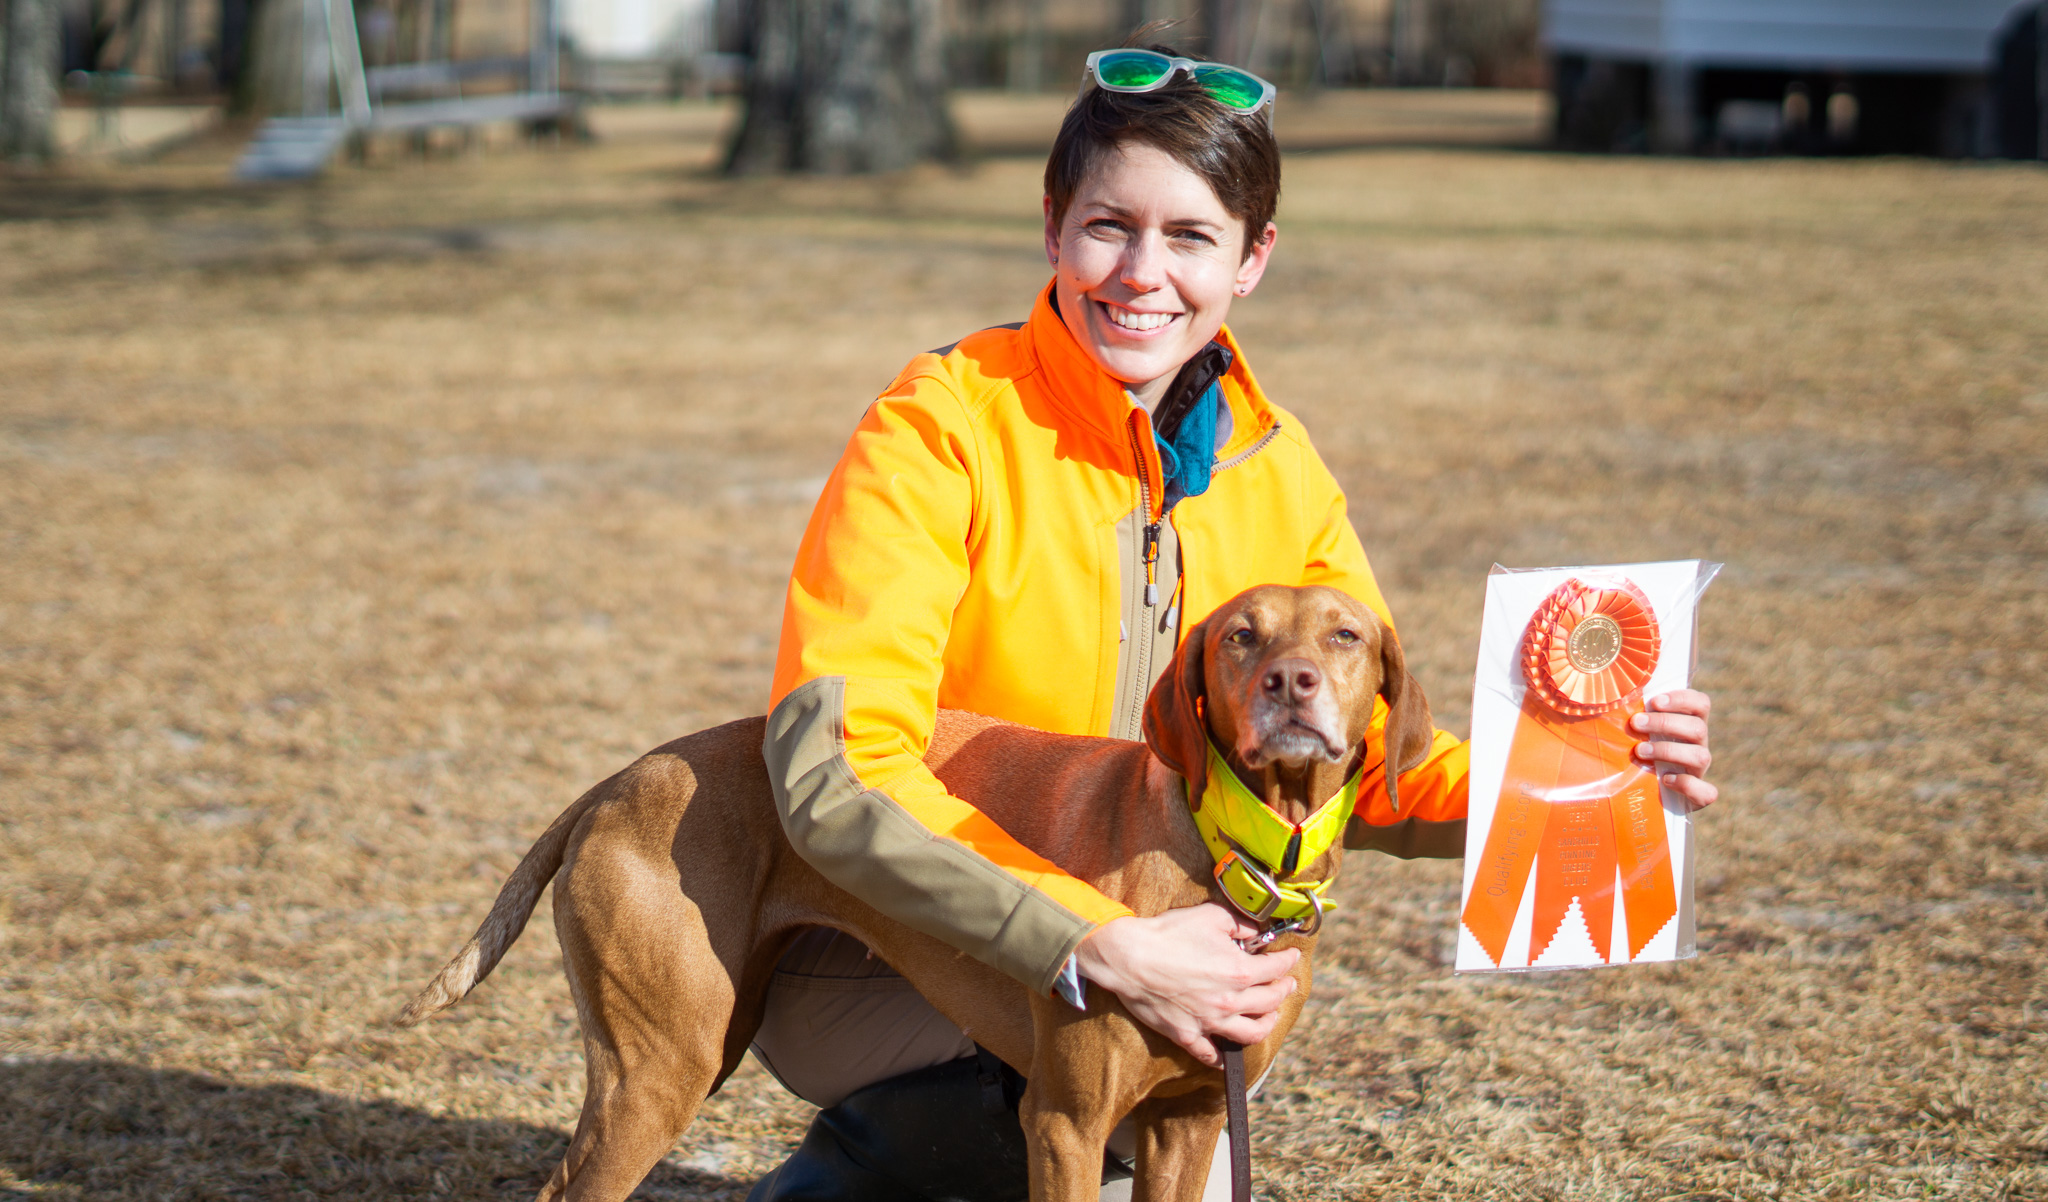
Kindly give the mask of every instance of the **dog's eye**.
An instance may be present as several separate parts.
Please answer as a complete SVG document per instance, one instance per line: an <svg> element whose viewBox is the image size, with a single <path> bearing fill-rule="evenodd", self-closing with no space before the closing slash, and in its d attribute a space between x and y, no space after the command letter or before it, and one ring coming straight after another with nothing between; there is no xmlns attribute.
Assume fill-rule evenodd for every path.
<svg viewBox="0 0 2048 1202"><path fill-rule="evenodd" d="M1353 644L1359 641L1357 633L1349 629L1339 629L1334 636L1336 642L1345 645Z"/></svg>
<svg viewBox="0 0 2048 1202"><path fill-rule="evenodd" d="M1228 635L1228 641L1236 645L1242 646L1249 645L1254 641L1255 636L1249 628L1240 628Z"/></svg>

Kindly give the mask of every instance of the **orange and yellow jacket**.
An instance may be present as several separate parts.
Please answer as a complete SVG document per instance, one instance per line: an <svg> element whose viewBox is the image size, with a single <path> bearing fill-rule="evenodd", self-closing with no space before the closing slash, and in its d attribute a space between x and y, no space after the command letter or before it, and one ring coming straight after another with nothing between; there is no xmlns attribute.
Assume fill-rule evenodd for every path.
<svg viewBox="0 0 2048 1202"><path fill-rule="evenodd" d="M795 560L786 602L764 751L784 826L794 847L826 877L882 911L1046 992L1083 937L1128 910L1029 851L939 782L922 762L938 706L977 712L1054 732L1137 738L1144 699L1186 629L1237 592L1262 583L1337 586L1392 620L1347 514L1345 497L1294 418L1266 399L1227 329L1218 338L1235 355L1222 387L1212 485L1161 516L1161 466L1148 414L1083 352L1053 309L1048 288L1024 324L985 330L913 360L865 414L818 501ZM1405 815L1394 815L1384 793L1383 702L1368 739L1367 771L1346 845L1408 855L1462 855L1468 751L1441 731L1427 760L1399 780ZM1146 602L1147 527L1158 524L1153 605Z"/></svg>

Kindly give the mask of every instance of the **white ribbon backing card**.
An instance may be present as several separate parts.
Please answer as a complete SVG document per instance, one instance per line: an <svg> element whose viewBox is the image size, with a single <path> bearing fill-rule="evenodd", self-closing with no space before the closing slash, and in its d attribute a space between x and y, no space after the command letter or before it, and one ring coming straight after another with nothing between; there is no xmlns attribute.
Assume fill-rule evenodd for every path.
<svg viewBox="0 0 2048 1202"><path fill-rule="evenodd" d="M1617 598L1627 591L1647 602L1661 640L1642 698L1688 686L1695 657L1697 599L1722 565L1686 559L1657 563L1513 570L1496 567L1488 583L1474 691L1469 817L1455 969L1460 972L1521 971L1677 960L1696 955L1690 809L1683 799L1657 785L1661 806L1651 805L1646 782L1632 822L1628 810L1595 804L1605 781L1556 780L1551 787L1532 789L1525 780L1514 785L1521 806L1503 816L1503 832L1488 850L1517 732L1528 722L1566 724L1532 697L1524 671L1524 640L1532 619L1563 585L1574 579ZM1629 874L1631 833L1638 853L1661 844L1669 850L1669 890L1643 888L1644 873ZM1552 829L1536 847L1545 815L1576 802L1568 829ZM1597 656L1601 621L1595 618L1585 638L1572 643L1574 657L1586 645ZM1596 818L1606 845L1596 860L1590 850ZM1628 912L1637 912L1639 925L1659 927L1654 933L1628 931ZM1606 930L1597 937L1587 923L1589 911ZM1509 892L1520 893L1507 926ZM1612 846L1623 824L1619 865ZM1534 931L1539 911L1552 931ZM1526 774L1530 757L1526 749L1518 770ZM1475 890L1489 891L1475 907Z"/></svg>

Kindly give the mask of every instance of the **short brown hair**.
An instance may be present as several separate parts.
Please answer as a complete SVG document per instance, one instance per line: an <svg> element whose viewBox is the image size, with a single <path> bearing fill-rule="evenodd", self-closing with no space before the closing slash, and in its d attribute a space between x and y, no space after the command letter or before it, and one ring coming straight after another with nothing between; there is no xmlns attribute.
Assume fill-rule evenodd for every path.
<svg viewBox="0 0 2048 1202"><path fill-rule="evenodd" d="M1047 163L1043 182L1058 226L1083 182L1126 143L1148 144L1162 151L1206 181L1226 211L1246 224L1246 242L1242 252L1247 258L1276 210L1280 187L1280 159L1267 111L1241 115L1212 99L1186 72L1176 72L1165 86L1150 92L1124 93L1091 86L1067 110ZM1146 48L1171 56L1198 58L1156 43Z"/></svg>

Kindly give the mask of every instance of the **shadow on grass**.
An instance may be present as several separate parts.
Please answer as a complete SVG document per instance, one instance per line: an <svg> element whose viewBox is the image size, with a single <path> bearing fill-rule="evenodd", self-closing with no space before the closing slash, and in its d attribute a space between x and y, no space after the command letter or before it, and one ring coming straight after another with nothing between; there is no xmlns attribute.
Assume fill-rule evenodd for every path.
<svg viewBox="0 0 2048 1202"><path fill-rule="evenodd" d="M307 186L256 187L221 184L174 186L57 177L52 179L0 178L0 221L75 222L97 220L124 214L159 220L180 217L194 211L235 211L265 208L281 195L294 195L308 191Z"/></svg>
<svg viewBox="0 0 2048 1202"><path fill-rule="evenodd" d="M518 1122L445 1118L383 1100L359 1101L294 1085L240 1086L182 1070L153 1070L106 1060L41 1060L0 1064L0 1201L58 1198L94 1202L138 1200L343 1198L532 1199L568 1143L565 1132ZM662 1163L634 1196L667 1199L738 1198L750 1182Z"/></svg>

